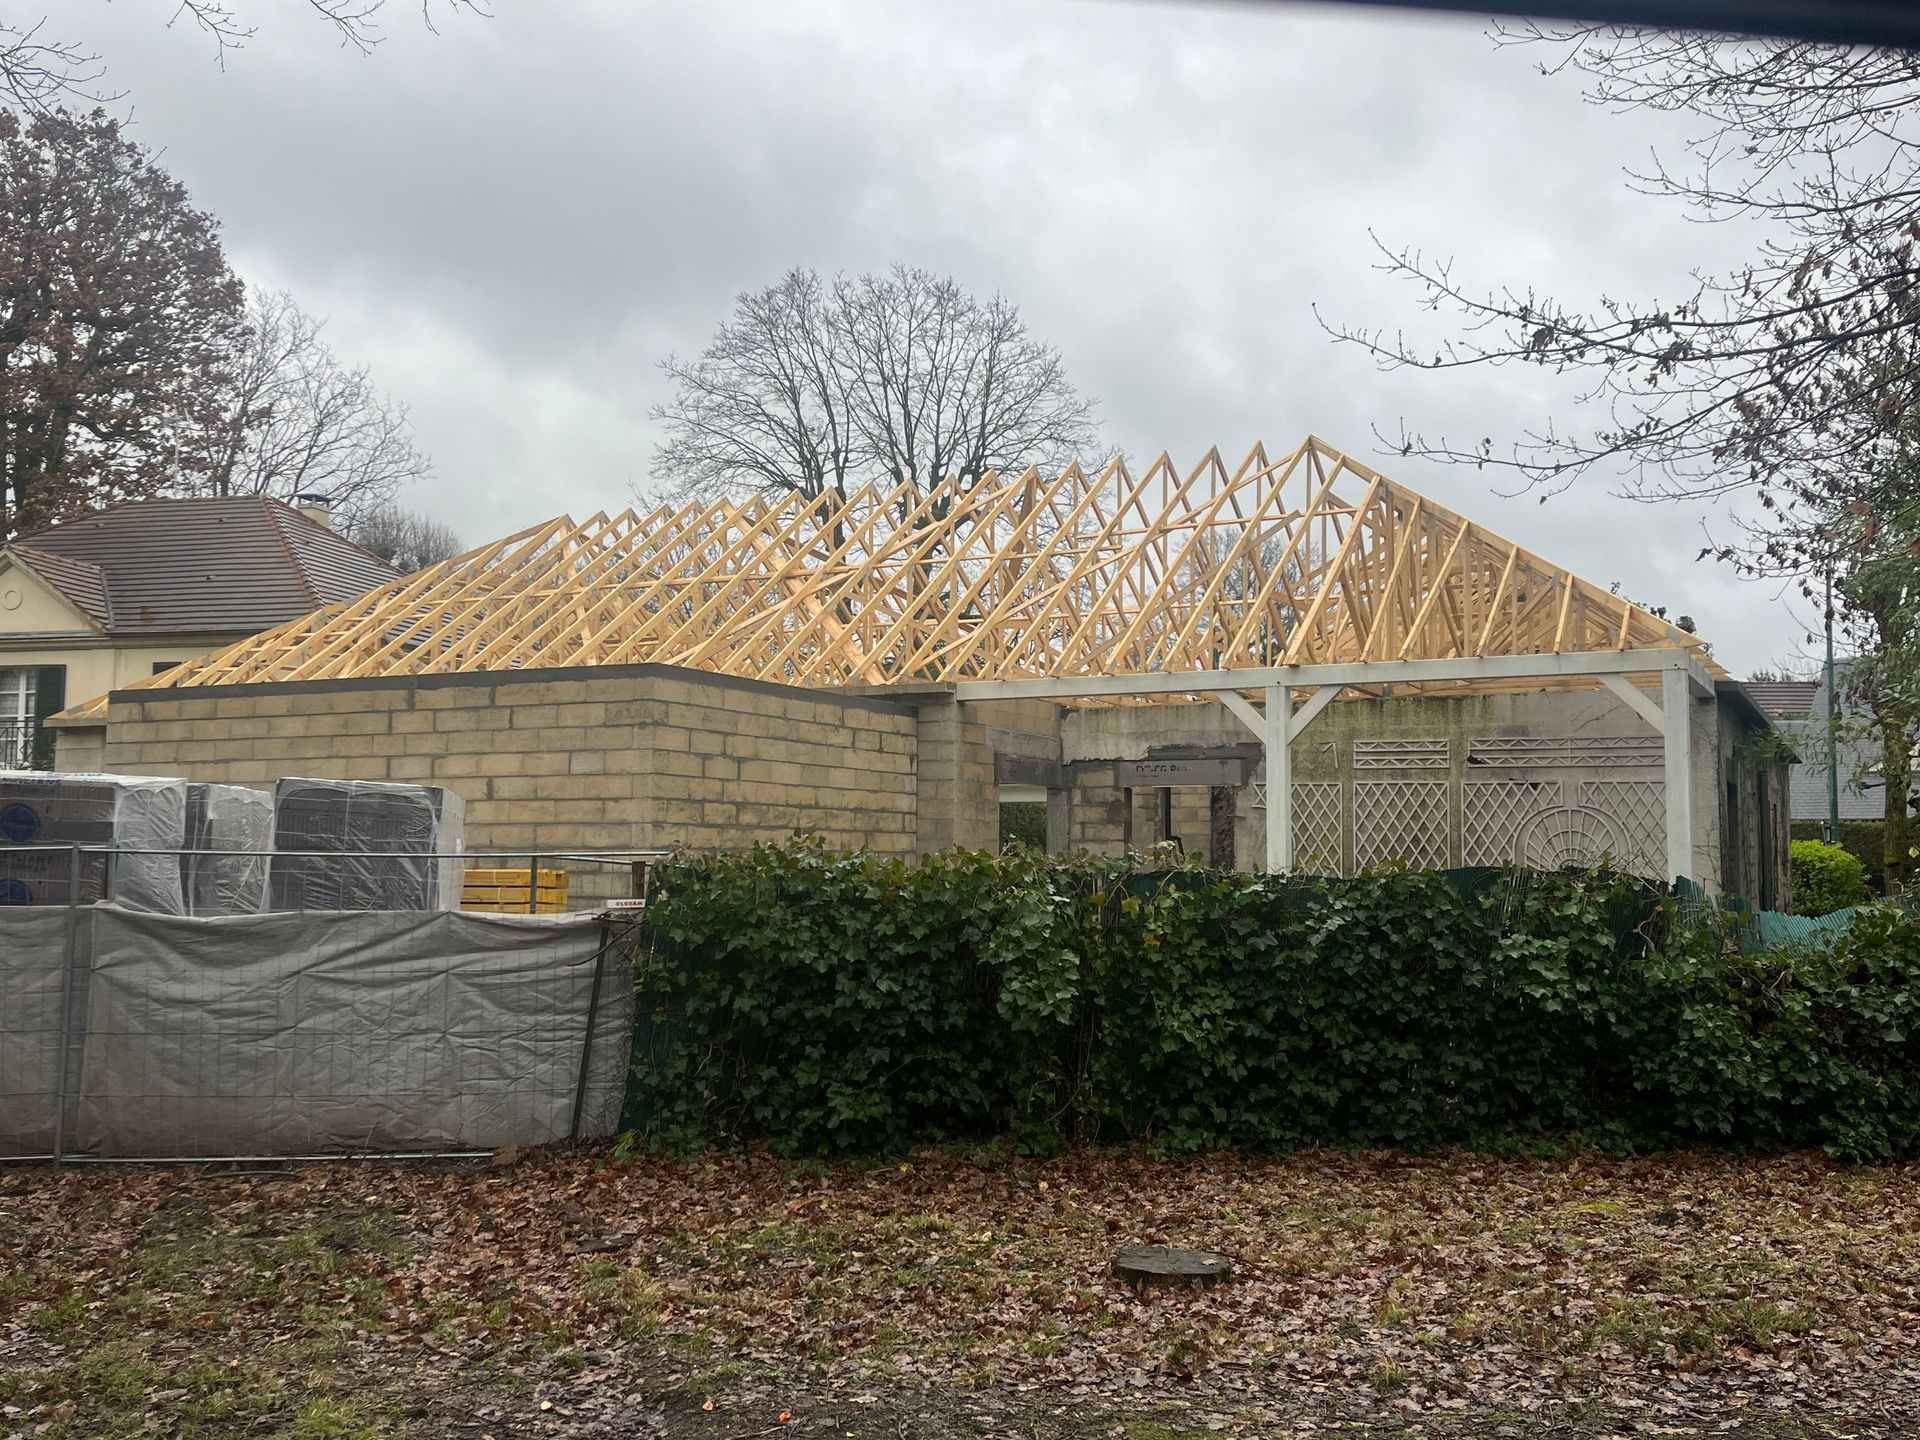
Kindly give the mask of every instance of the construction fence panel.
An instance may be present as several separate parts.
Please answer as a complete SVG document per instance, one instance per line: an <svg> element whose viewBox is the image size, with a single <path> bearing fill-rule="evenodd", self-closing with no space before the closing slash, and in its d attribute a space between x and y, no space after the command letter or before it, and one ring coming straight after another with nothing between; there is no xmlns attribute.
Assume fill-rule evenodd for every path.
<svg viewBox="0 0 1920 1440"><path fill-rule="evenodd" d="M317 1154L483 1149L613 1133L624 1095L632 1021L631 965L601 919L589 916L492 916L445 911L315 912L200 918L147 914L98 906L0 911L1 984L0 1089L9 1113L0 1123L0 1153L114 1157Z"/></svg>
<svg viewBox="0 0 1920 1440"><path fill-rule="evenodd" d="M64 991L68 975L67 944L70 911L64 907L0 907L0 1154L50 1154L56 1143L56 1098L61 1088Z"/></svg>

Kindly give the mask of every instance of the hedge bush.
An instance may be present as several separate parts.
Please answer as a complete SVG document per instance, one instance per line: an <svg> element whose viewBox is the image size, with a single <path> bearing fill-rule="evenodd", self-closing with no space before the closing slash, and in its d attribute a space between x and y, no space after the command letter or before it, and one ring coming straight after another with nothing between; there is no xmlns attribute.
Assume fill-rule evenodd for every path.
<svg viewBox="0 0 1920 1440"><path fill-rule="evenodd" d="M1554 1136L1632 1148L1699 1140L1822 1145L1849 1158L1912 1154L1920 1131L1920 1050L1911 1038L1920 983L1920 932L1895 914L1871 909L1832 953L1747 955L1712 930L1671 933L1672 905L1639 882L1592 874L1398 872L1329 881L1188 871L1146 876L1115 860L954 852L911 863L796 844L731 855L679 857L664 869L641 970L633 1122L654 1145L676 1148L759 1138L785 1151L887 1152L924 1142L1004 1136L1037 1151L1079 1139L1142 1138L1162 1148L1523 1144Z"/></svg>
<svg viewBox="0 0 1920 1440"><path fill-rule="evenodd" d="M1838 842L1840 846L1861 862L1867 874L1870 896L1885 893L1884 873L1885 853L1885 821L1876 820L1841 820ZM1825 823L1817 820L1794 820L1790 826L1790 839L1824 839Z"/></svg>
<svg viewBox="0 0 1920 1440"><path fill-rule="evenodd" d="M1864 903L1868 897L1868 875L1865 867L1859 859L1842 847L1817 840L1803 839L1790 842L1792 889L1795 914L1815 917Z"/></svg>

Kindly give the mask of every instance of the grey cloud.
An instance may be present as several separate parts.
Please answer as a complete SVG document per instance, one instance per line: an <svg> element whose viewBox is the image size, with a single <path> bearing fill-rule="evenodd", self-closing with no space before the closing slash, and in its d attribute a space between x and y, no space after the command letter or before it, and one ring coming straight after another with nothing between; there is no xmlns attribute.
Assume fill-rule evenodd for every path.
<svg viewBox="0 0 1920 1440"><path fill-rule="evenodd" d="M1374 270L1367 232L1455 256L1463 279L1537 281L1571 295L1679 292L1689 270L1736 260L1749 237L1700 226L1625 189L1621 172L1685 124L1597 111L1462 20L1337 8L1008 0L833 0L712 4L499 0L492 22L451 19L432 37L400 7L373 58L334 51L308 23L284 11L221 73L191 36L158 28L142 6L91 7L85 23L133 99L140 133L223 221L238 265L332 316L332 340L410 404L438 474L417 498L473 540L555 513L623 504L649 464L660 356L697 349L738 290L766 283L791 264L858 271L902 259L1014 297L1100 402L1109 437L1132 455L1289 445L1309 430L1593 579L1693 615L1736 670L1792 652L1798 629L1763 591L1695 562L1701 513L1629 505L1596 476L1546 505L1496 495L1489 474L1410 464L1378 453L1373 427L1501 436L1546 417L1581 423L1579 399L1535 371L1381 376L1359 352L1329 343L1311 313L1441 334Z"/></svg>

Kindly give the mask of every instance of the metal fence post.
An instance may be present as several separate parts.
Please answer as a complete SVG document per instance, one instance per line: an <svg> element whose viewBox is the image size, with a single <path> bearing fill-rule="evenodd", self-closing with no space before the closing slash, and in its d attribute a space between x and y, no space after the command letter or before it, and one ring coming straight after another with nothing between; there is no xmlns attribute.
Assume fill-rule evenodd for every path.
<svg viewBox="0 0 1920 1440"><path fill-rule="evenodd" d="M78 843L69 845L68 884L58 1017L59 1030L56 1047L55 1104L52 1135L53 1160L56 1165L63 1163L66 1143L66 1108L68 1100L68 1073L71 1057L74 997L74 977L79 895L81 849Z"/></svg>
<svg viewBox="0 0 1920 1440"><path fill-rule="evenodd" d="M601 942L597 948L583 1040L581 1060L568 1137L578 1139L588 1083L602 979L607 955L612 943L612 921L603 915L600 922Z"/></svg>

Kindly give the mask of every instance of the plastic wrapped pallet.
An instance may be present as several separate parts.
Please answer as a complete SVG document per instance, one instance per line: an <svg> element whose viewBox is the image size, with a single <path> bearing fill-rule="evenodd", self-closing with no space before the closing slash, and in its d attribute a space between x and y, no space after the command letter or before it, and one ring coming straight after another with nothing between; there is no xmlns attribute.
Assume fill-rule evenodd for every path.
<svg viewBox="0 0 1920 1440"><path fill-rule="evenodd" d="M189 782L186 799L185 849L181 857L182 887L188 913L197 916L256 914L266 909L274 813L274 800L265 792L242 786Z"/></svg>
<svg viewBox="0 0 1920 1440"><path fill-rule="evenodd" d="M289 779L279 781L274 792L274 838L270 906L273 910L432 910L458 907L463 873L464 801L454 792L438 787L370 781Z"/></svg>
<svg viewBox="0 0 1920 1440"><path fill-rule="evenodd" d="M183 780L159 777L27 771L0 771L0 847L81 845L93 848L76 858L70 849L0 849L0 904L31 905L93 904L106 899L129 909L177 915L185 912L178 853L184 845L187 784Z"/></svg>

